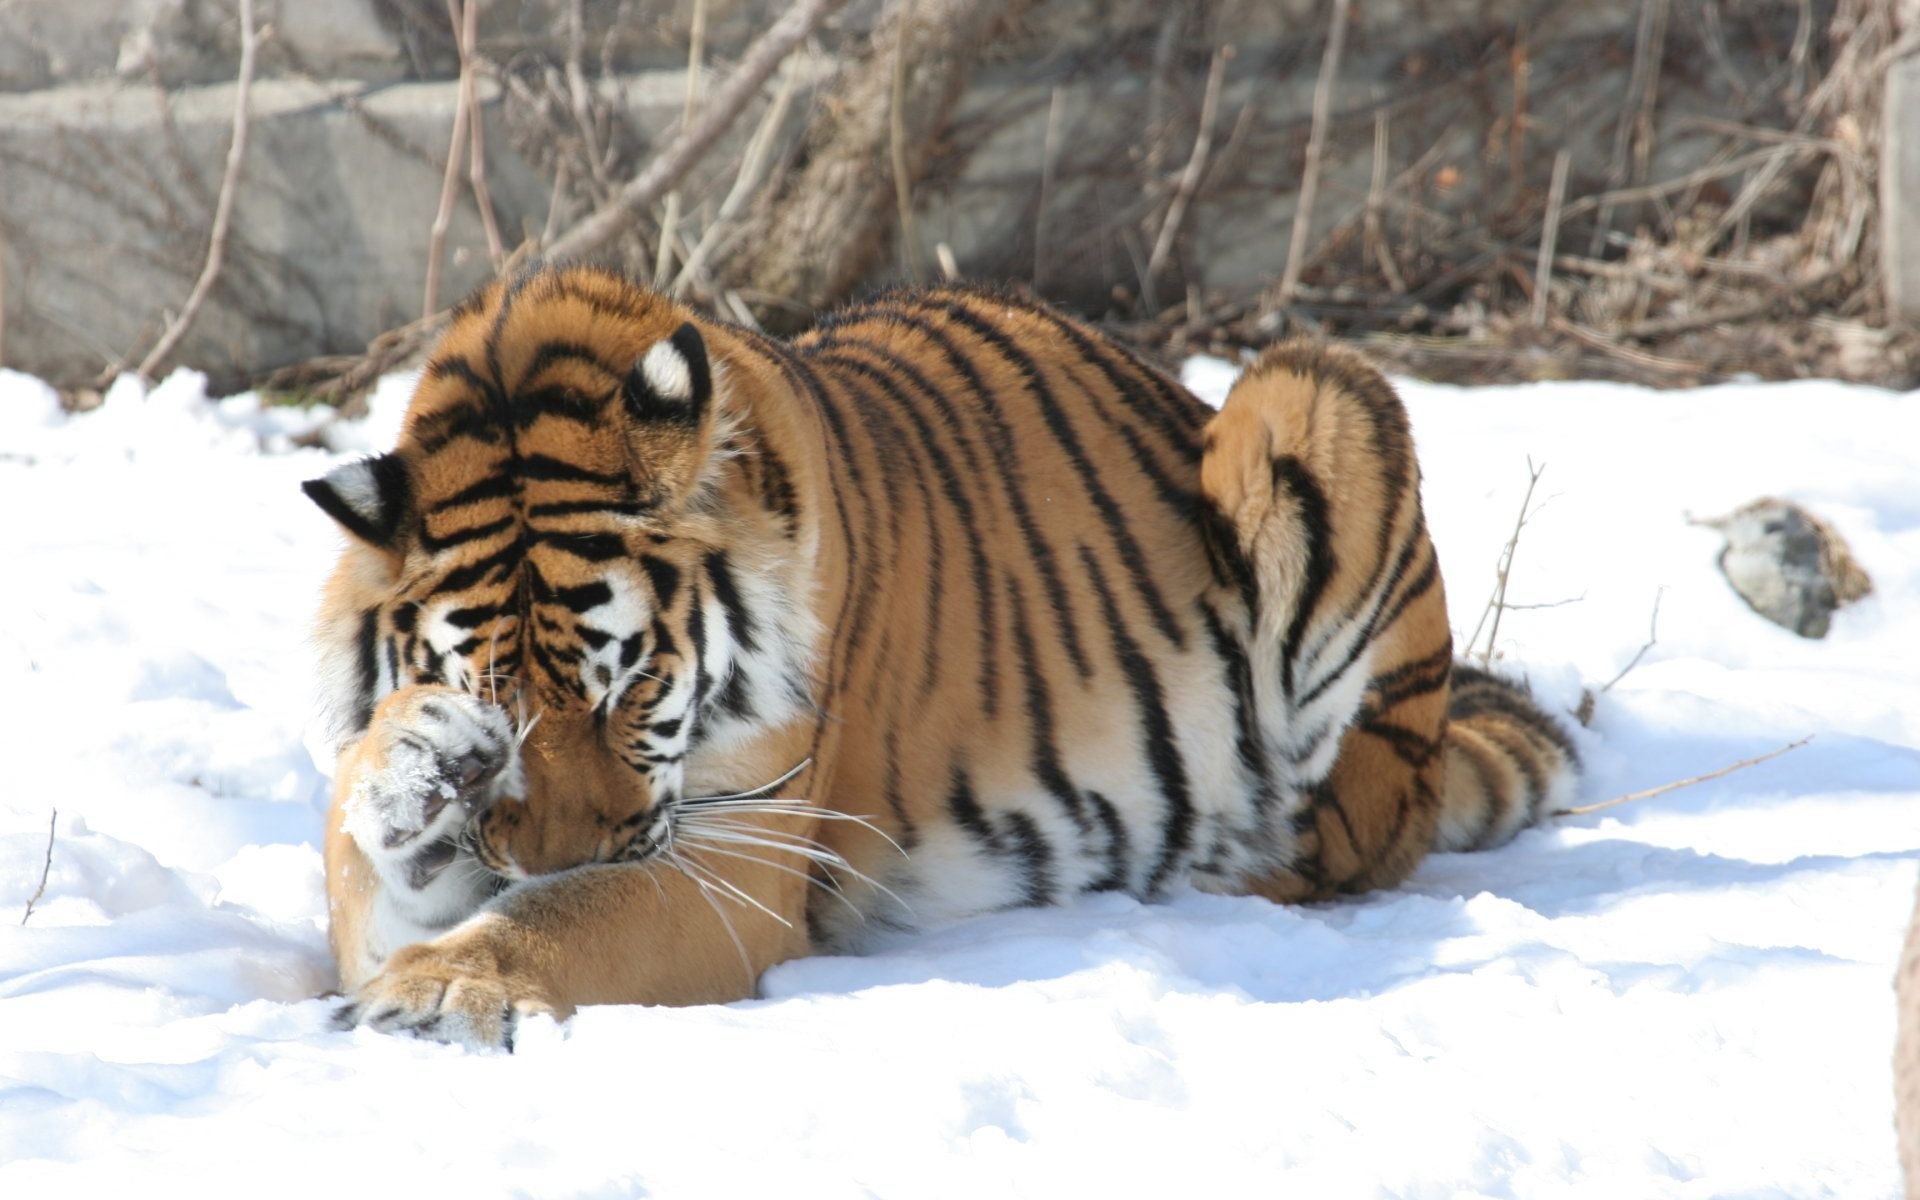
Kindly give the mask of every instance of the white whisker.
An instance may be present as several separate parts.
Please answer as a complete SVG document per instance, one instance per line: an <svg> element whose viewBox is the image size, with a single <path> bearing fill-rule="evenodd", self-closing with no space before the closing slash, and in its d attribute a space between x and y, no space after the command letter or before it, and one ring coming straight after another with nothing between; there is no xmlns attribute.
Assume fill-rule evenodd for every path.
<svg viewBox="0 0 1920 1200"><path fill-rule="evenodd" d="M683 840L691 844L710 843L753 846L790 853L831 870L841 871L892 900L911 915L911 906L885 884L852 866L850 862L837 852L809 839L799 843L778 840L753 826L723 826L695 820L683 832Z"/></svg>
<svg viewBox="0 0 1920 1200"><path fill-rule="evenodd" d="M832 896L864 924L867 918L865 913L845 896L837 880L822 879L810 873L758 856L713 845L704 845L700 847L703 853L717 855L749 862L802 879L810 885Z"/></svg>
<svg viewBox="0 0 1920 1200"><path fill-rule="evenodd" d="M772 919L789 929L793 927L792 922L778 913L700 860L695 860L688 856L676 856L675 861L683 866L695 868L716 887L759 910Z"/></svg>
<svg viewBox="0 0 1920 1200"><path fill-rule="evenodd" d="M762 798L769 793L794 779L811 764L811 758L807 758L777 778L763 785L735 793L693 797L686 798L685 803L713 803Z"/></svg>
<svg viewBox="0 0 1920 1200"><path fill-rule="evenodd" d="M668 861L671 865L697 886L701 895L721 921L730 939L738 952L749 990L755 989L757 982L751 960L729 916L716 900L710 885L687 869L686 865L677 859Z"/></svg>

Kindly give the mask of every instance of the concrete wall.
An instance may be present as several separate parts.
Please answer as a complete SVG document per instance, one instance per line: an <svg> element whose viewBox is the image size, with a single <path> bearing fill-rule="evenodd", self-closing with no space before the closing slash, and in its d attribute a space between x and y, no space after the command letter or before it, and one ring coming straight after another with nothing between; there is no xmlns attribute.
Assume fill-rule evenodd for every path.
<svg viewBox="0 0 1920 1200"><path fill-rule="evenodd" d="M1038 0L975 77L931 174L916 191L916 245L898 262L927 272L944 244L970 275L1033 279L1044 293L1097 309L1115 288L1136 289L1152 203L1142 184L1153 113L1162 115L1168 173L1186 160L1210 47L1231 42L1238 49L1221 102L1213 170L1187 224L1166 289L1256 287L1283 267L1329 5L1319 0ZM5 267L6 364L64 381L80 381L149 344L200 268L230 125L237 26L231 0L0 0L0 264ZM273 29L254 90L252 138L224 276L177 357L227 379L324 353L357 353L374 334L419 314L427 245L454 108L454 63L441 0L258 0ZM1573 148L1575 192L1603 185L1630 66L1638 5L1616 0L1370 0L1356 5L1315 221L1317 237L1354 216L1373 170L1373 113L1386 106L1393 172L1424 161L1411 198L1504 237L1501 214L1543 190L1554 147ZM633 162L679 118L689 0L595 0L587 6L592 71L634 135ZM1729 90L1677 16L1669 33L1656 179L1706 159L1725 139L1682 128L1685 116L1728 113ZM489 171L495 205L510 243L546 222L552 190L540 145L510 136L508 103L485 84ZM566 0L491 1L483 10L482 47L495 60L534 70L564 56ZM464 192L448 245L443 297L451 300L490 274L476 209ZM1733 21L1733 54L1758 56L1790 39L1799 6L1791 0L1755 0ZM730 62L782 0L710 0L710 60ZM881 0L854 0L795 65L806 78L825 78L840 50L868 34ZM1184 11L1166 87L1149 83L1163 26ZM1513 65L1524 61L1534 82L1518 143L1511 135ZM730 179L725 147L689 190L710 205ZM1040 208L1049 114L1054 111L1055 185Z"/></svg>

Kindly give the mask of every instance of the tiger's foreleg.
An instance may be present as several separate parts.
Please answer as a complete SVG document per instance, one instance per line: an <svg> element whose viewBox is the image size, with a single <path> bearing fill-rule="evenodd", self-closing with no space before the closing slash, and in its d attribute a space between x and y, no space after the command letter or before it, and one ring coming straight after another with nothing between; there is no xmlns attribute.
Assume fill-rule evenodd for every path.
<svg viewBox="0 0 1920 1200"><path fill-rule="evenodd" d="M517 1022L526 1013L566 1016L579 1006L602 1003L681 1005L728 1002L753 995L761 972L779 962L809 952L805 915L808 876L755 853L731 852L725 857L680 845L640 863L588 865L516 885L450 931L395 952L378 975L358 989L340 1021L478 1045L511 1047ZM811 838L815 819L742 817L775 839Z"/></svg>
<svg viewBox="0 0 1920 1200"><path fill-rule="evenodd" d="M346 989L362 987L399 948L433 937L473 913L495 888L494 878L475 861L461 838L468 822L500 796L518 789L518 772L511 725L504 711L461 691L437 686L408 686L389 695L375 709L367 731L340 754L325 844L331 941Z"/></svg>

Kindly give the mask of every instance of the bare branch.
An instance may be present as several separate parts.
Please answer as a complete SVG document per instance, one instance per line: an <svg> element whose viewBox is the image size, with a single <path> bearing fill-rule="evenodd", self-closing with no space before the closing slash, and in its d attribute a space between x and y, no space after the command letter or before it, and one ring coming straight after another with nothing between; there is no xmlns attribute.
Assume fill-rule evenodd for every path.
<svg viewBox="0 0 1920 1200"><path fill-rule="evenodd" d="M560 237L548 250L554 259L581 257L599 249L623 232L687 173L725 132L779 64L831 12L842 6L847 0L798 0L749 48L731 77L719 88L696 122L685 127L640 175L626 182L608 203Z"/></svg>
<svg viewBox="0 0 1920 1200"><path fill-rule="evenodd" d="M1605 694L1639 664L1645 653L1657 644L1657 623L1661 600L1664 593L1664 587L1657 591L1650 618L1648 638L1619 672L1598 690L1598 694Z"/></svg>
<svg viewBox="0 0 1920 1200"><path fill-rule="evenodd" d="M1387 243L1380 217L1385 195L1385 176L1388 159L1388 110L1384 105L1375 110L1372 172L1363 226L1364 236L1389 286L1395 295L1405 295L1407 287L1392 250Z"/></svg>
<svg viewBox="0 0 1920 1200"><path fill-rule="evenodd" d="M1497 566L1495 587L1472 634L1468 640L1466 654L1471 655L1482 628L1486 626L1490 614L1492 619L1485 648L1481 655L1482 665L1490 664L1502 614L1506 609L1505 597L1514 556L1521 533L1534 511L1530 508L1531 498L1546 464L1535 466L1529 456L1528 461L1530 476L1512 533L1504 547Z"/></svg>
<svg viewBox="0 0 1920 1200"><path fill-rule="evenodd" d="M917 278L914 263L913 207L911 197L913 179L908 160L906 126L908 38L900 37L894 47L889 91L888 132L889 155L899 231L898 238L901 267L909 280ZM911 18L912 0L907 0L907 6L900 17L903 25ZM1054 98L1057 103L1057 88Z"/></svg>
<svg viewBox="0 0 1920 1200"><path fill-rule="evenodd" d="M480 216L492 266L497 275L506 265L507 255L491 199L486 173L485 132L473 68L477 37L477 22L471 17L462 24L459 40L460 72L458 103L467 111L470 140L468 159L470 184ZM481 0L468 0L469 12L477 11ZM450 17L454 4L450 1Z"/></svg>
<svg viewBox="0 0 1920 1200"><path fill-rule="evenodd" d="M1052 88L1044 137L1040 188L1035 217L1032 285L1037 293L1042 287L1042 258L1048 242L1046 235L1046 217L1050 207L1057 161L1058 145L1058 132L1063 92L1058 84Z"/></svg>
<svg viewBox="0 0 1920 1200"><path fill-rule="evenodd" d="M1204 173L1213 138L1213 127L1226 65L1234 55L1233 46L1221 46L1214 55L1205 86L1197 133L1189 159L1183 171L1148 259L1147 274L1151 278L1157 279Z"/></svg>
<svg viewBox="0 0 1920 1200"><path fill-rule="evenodd" d="M1325 141L1333 88L1343 48L1351 4L1349 0L1333 0L1330 34L1314 93L1311 123L1305 161L1284 270L1274 298L1273 307L1283 307L1291 303L1303 265Z"/></svg>
<svg viewBox="0 0 1920 1200"><path fill-rule="evenodd" d="M47 843L42 873L37 888L26 904L20 924L26 925L34 909L36 903L43 897L47 884L50 871L51 860L54 844L58 811L55 807L50 816Z"/></svg>
<svg viewBox="0 0 1920 1200"><path fill-rule="evenodd" d="M471 65L463 51L460 74L460 102L456 104L452 134L436 213L430 229L422 310L423 320L437 311L443 247L458 191L460 169L468 144L469 109L465 101L466 92L471 85ZM477 20L478 0L447 0L450 18L457 42L467 44L469 24Z"/></svg>
<svg viewBox="0 0 1920 1200"><path fill-rule="evenodd" d="M690 26L686 88L681 127L685 128L691 124L699 102L701 74L703 67L706 30L706 0L695 0ZM680 219L681 191L676 187L667 194L656 258L653 281L655 288L665 288L671 278L674 235Z"/></svg>
<svg viewBox="0 0 1920 1200"><path fill-rule="evenodd" d="M241 42L232 131L222 182L217 196L207 254L201 271L183 307L136 369L139 375L149 379L185 335L222 270L231 214L247 143L250 93L260 32L254 26L252 0L239 0Z"/></svg>
<svg viewBox="0 0 1920 1200"><path fill-rule="evenodd" d="M789 112L797 78L796 71L782 71L778 88L759 125L748 141L733 184L714 219L685 258L669 289L669 294L680 295L690 281L701 274L709 257L728 241L734 231L736 218L761 185L776 140Z"/></svg>
<svg viewBox="0 0 1920 1200"><path fill-rule="evenodd" d="M1554 810L1550 815L1554 817L1581 816L1630 802L1653 797L1696 784L1712 780L1775 758L1806 745L1815 736L1810 734L1797 740L1760 755L1741 760L1715 770L1680 780L1633 792L1590 804Z"/></svg>
<svg viewBox="0 0 1920 1200"><path fill-rule="evenodd" d="M1548 313L1549 288L1571 154L1562 148L1555 156L1550 185L1544 224L1536 266L1531 320L1535 328L1544 327Z"/></svg>

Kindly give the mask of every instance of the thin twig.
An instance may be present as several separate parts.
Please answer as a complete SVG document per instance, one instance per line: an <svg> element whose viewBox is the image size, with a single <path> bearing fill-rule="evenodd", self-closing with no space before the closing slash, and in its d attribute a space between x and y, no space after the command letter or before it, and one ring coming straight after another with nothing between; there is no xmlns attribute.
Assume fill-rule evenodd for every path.
<svg viewBox="0 0 1920 1200"><path fill-rule="evenodd" d="M1532 308L1532 323L1536 328L1544 327L1548 313L1549 288L1570 160L1570 152L1562 148L1556 155L1553 166L1544 224L1536 267Z"/></svg>
<svg viewBox="0 0 1920 1200"><path fill-rule="evenodd" d="M5 366L5 263L7 248L7 239L4 225L0 225L0 368Z"/></svg>
<svg viewBox="0 0 1920 1200"><path fill-rule="evenodd" d="M606 173L607 161L601 150L593 113L593 108L583 66L585 31L584 0L571 0L568 13L568 50L565 67L569 101L582 141L591 179L596 186L595 200L602 202L611 189Z"/></svg>
<svg viewBox="0 0 1920 1200"><path fill-rule="evenodd" d="M1718 778L1777 757L1806 745L1815 736L1810 734L1797 740L1760 755L1741 760L1715 770L1680 780L1633 792L1590 804L1553 810L1550 815L1554 817L1581 816L1633 801L1649 798Z"/></svg>
<svg viewBox="0 0 1920 1200"><path fill-rule="evenodd" d="M42 874L35 892L28 900L20 924L23 926L27 924L36 904L44 894L48 880L54 843L58 811L56 806L50 815L48 836Z"/></svg>
<svg viewBox="0 0 1920 1200"><path fill-rule="evenodd" d="M1471 655L1482 627L1486 625L1490 613L1492 620L1485 649L1481 655L1482 665L1490 665L1501 616L1506 607L1505 598L1511 567L1519 538L1532 513L1530 507L1531 497L1545 467L1544 463L1536 467L1529 455L1527 459L1530 476L1512 533L1504 547L1497 566L1496 583L1481 617L1467 643L1467 653Z"/></svg>
<svg viewBox="0 0 1920 1200"><path fill-rule="evenodd" d="M485 132L472 65L477 44L477 11L481 0L467 0L467 15L459 27L459 53L461 68L457 101L466 111L470 140L468 158L468 178L479 212L492 266L497 275L506 267L507 255L492 203L486 173ZM455 0L449 0L450 18L456 11Z"/></svg>
<svg viewBox="0 0 1920 1200"><path fill-rule="evenodd" d="M1234 55L1233 46L1221 46L1214 56L1205 85L1198 129L1190 157L1183 171L1148 259L1148 277L1157 279L1204 173L1212 142L1213 126L1226 65Z"/></svg>
<svg viewBox="0 0 1920 1200"><path fill-rule="evenodd" d="M692 125L685 127L640 175L626 182L608 202L559 238L548 250L551 258L564 259L590 255L629 228L646 210L693 167L729 127L783 59L831 13L847 0L798 0L752 44L735 69Z"/></svg>
<svg viewBox="0 0 1920 1200"><path fill-rule="evenodd" d="M733 184L715 216L685 259L669 290L670 294L680 295L691 280L701 273L709 256L726 243L733 233L737 216L760 187L775 142L789 112L799 73L785 69L772 100L746 146Z"/></svg>
<svg viewBox="0 0 1920 1200"><path fill-rule="evenodd" d="M468 147L469 110L463 102L455 107L453 128L436 212L430 228L422 308L423 319L438 311L438 303L444 243L457 197L461 166ZM447 0L450 20L457 40L464 41L464 30L470 14L476 17L478 0L466 0L463 11L462 0ZM460 79L461 95L471 83L471 64L463 56Z"/></svg>
<svg viewBox="0 0 1920 1200"><path fill-rule="evenodd" d="M695 0L691 21L685 95L681 127L685 128L692 121L698 105L706 28L706 0ZM680 218L681 196L680 189L676 187L667 193L661 226L662 234L658 246L653 281L656 289L666 287L670 279L674 233Z"/></svg>
<svg viewBox="0 0 1920 1200"><path fill-rule="evenodd" d="M905 0L898 17L900 31L895 42L889 93L889 156L896 206L900 259L904 274L910 281L918 278L913 259L916 245L911 197L912 179L907 156L906 109L907 53L910 40L905 29L914 16L914 0Z"/></svg>
<svg viewBox="0 0 1920 1200"><path fill-rule="evenodd" d="M1607 178L1615 186L1629 182L1628 166L1640 114L1646 99L1649 77L1657 74L1655 46L1656 25L1663 36L1665 0L1642 0L1635 35L1634 54L1625 98L1616 129ZM1602 198L1600 212L1593 229L1588 256L1597 256L1612 228L1614 200Z"/></svg>
<svg viewBox="0 0 1920 1200"><path fill-rule="evenodd" d="M141 377L151 379L155 369L170 354L187 331L222 270L232 210L247 143L250 92L260 34L254 27L252 0L238 0L241 31L240 61L235 91L235 107L231 137L221 186L217 197L206 257L201 271L183 307L136 369Z"/></svg>
<svg viewBox="0 0 1920 1200"><path fill-rule="evenodd" d="M1664 591L1664 587L1657 591L1650 617L1648 638L1616 675L1599 689L1597 694L1605 694L1639 664L1645 653L1657 644L1657 622Z"/></svg>
<svg viewBox="0 0 1920 1200"><path fill-rule="evenodd" d="M1395 295L1405 295L1407 287L1391 248L1387 243L1380 216L1385 194L1385 173L1389 156L1388 141L1388 108L1383 105L1375 110L1372 172L1363 226L1364 237L1390 288Z"/></svg>
<svg viewBox="0 0 1920 1200"><path fill-rule="evenodd" d="M1041 292L1043 257L1047 245L1046 230L1046 217L1050 207L1058 150L1058 130L1063 94L1062 88L1056 84L1052 89L1044 138L1040 188L1035 217L1032 285L1036 293Z"/></svg>
<svg viewBox="0 0 1920 1200"><path fill-rule="evenodd" d="M1333 89L1343 48L1351 3L1347 0L1333 0L1330 33L1314 92L1310 131L1284 271L1271 307L1284 308L1292 302L1304 261L1325 141Z"/></svg>

